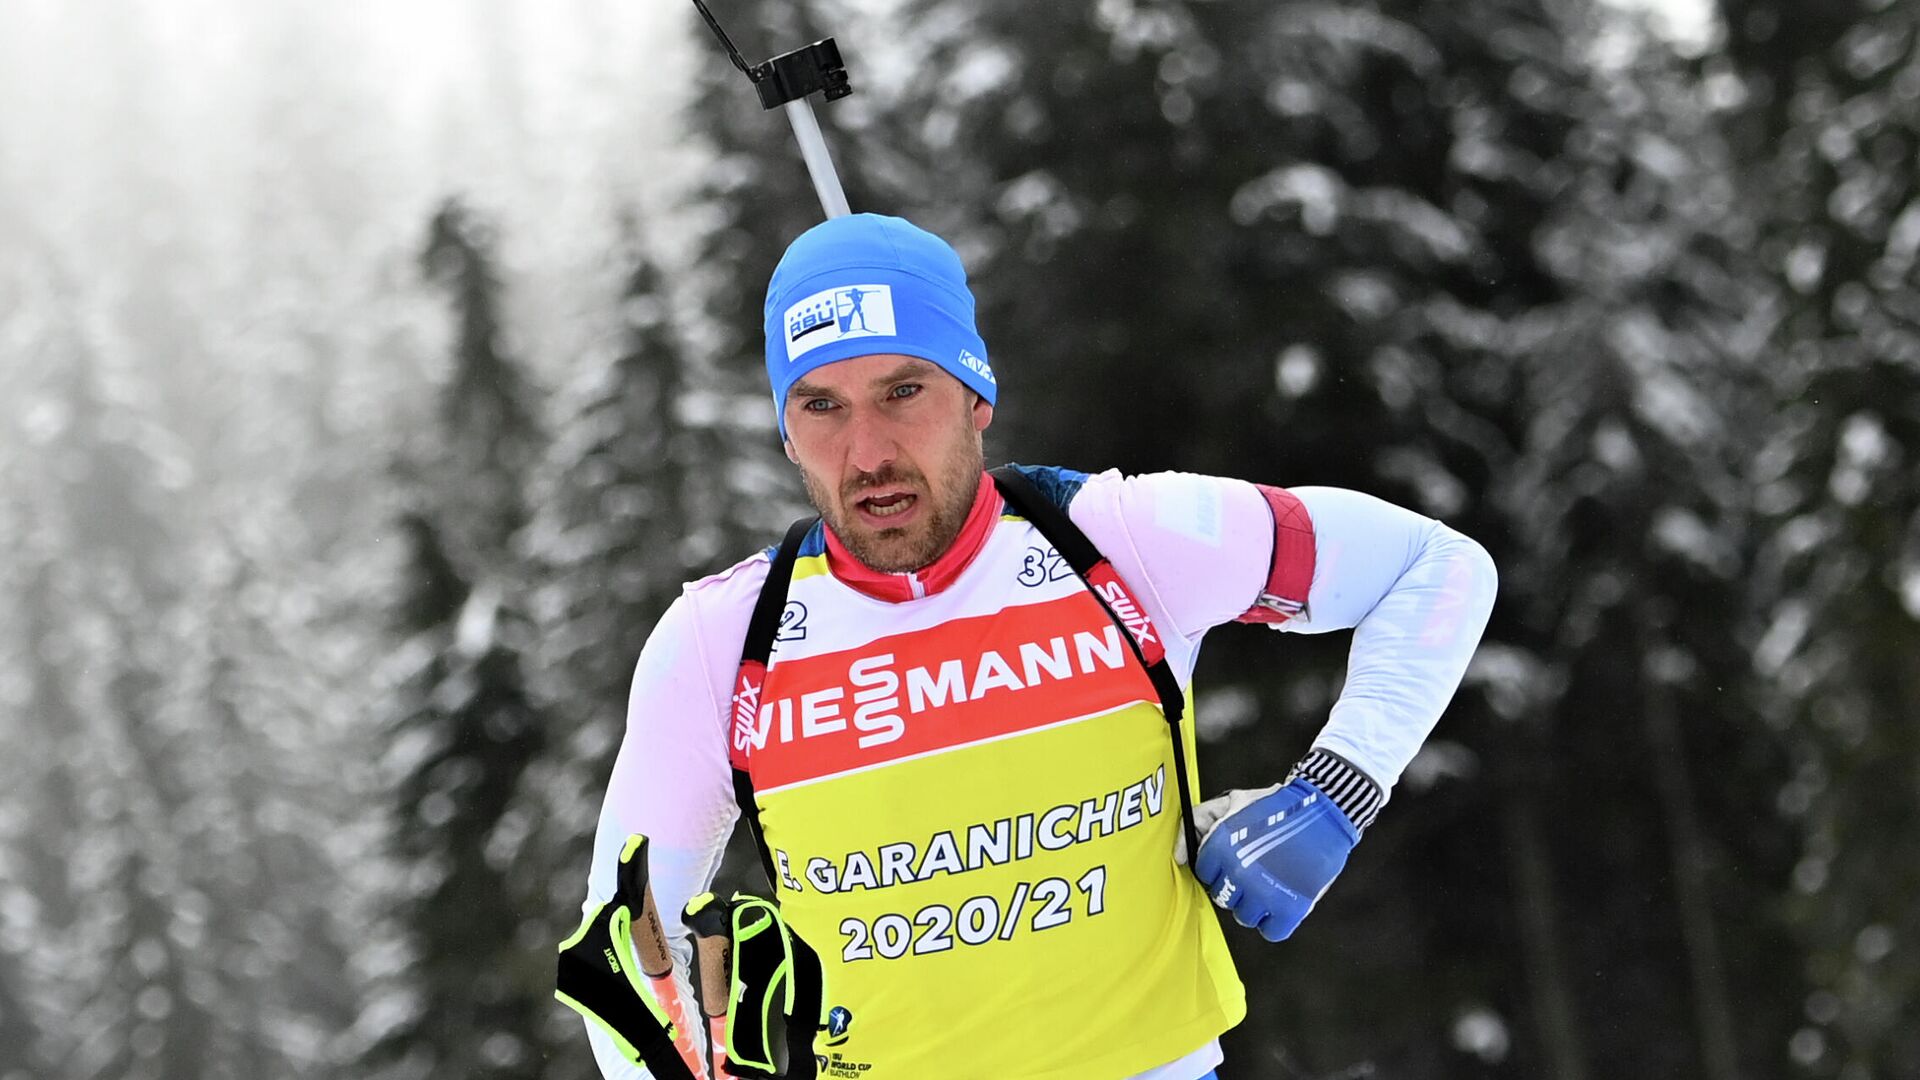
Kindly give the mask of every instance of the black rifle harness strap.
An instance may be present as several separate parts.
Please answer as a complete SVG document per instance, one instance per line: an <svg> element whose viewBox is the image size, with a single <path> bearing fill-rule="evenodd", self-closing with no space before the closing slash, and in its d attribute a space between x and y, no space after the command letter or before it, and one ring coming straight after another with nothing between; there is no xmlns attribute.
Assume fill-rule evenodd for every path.
<svg viewBox="0 0 1920 1080"><path fill-rule="evenodd" d="M1198 848L1182 723L1186 697L1158 639L1159 628L1151 624L1111 564L1062 509L1014 466L1002 466L989 472L1008 508L1026 519L1055 548L1098 601L1152 681L1169 727L1189 867ZM757 724L760 692L786 602L793 568L799 549L819 518L797 520L787 532L774 557L749 623L733 703L733 788L743 818L753 836L770 886L779 888L777 871L761 828L751 777L745 765L743 742Z"/></svg>
<svg viewBox="0 0 1920 1080"><path fill-rule="evenodd" d="M736 801L755 843L770 888L778 895L779 882L774 862L762 830L750 772L745 766L744 745L758 719L758 700L787 597L792 571L801 545L819 520L818 516L794 521L776 552L750 618L732 702L733 713L731 758L733 787Z"/></svg>

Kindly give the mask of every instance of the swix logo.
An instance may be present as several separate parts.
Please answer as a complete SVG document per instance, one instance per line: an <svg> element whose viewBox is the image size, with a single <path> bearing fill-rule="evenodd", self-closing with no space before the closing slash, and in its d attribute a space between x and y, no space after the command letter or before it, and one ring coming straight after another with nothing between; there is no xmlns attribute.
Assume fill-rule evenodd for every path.
<svg viewBox="0 0 1920 1080"><path fill-rule="evenodd" d="M755 662L742 663L732 700L733 731L732 744L734 752L742 755L754 744L756 735L756 721L759 711L759 701L765 676L765 666Z"/></svg>
<svg viewBox="0 0 1920 1080"><path fill-rule="evenodd" d="M1143 646L1157 641L1150 620L1134 603L1131 597L1117 580L1101 584L1099 588L1100 595L1106 600L1133 637Z"/></svg>
<svg viewBox="0 0 1920 1080"><path fill-rule="evenodd" d="M1134 600L1110 564L1101 563L1088 576L1094 591L1107 603L1113 614L1127 630L1137 644L1147 664L1157 663L1165 654L1164 648L1157 639L1150 619Z"/></svg>

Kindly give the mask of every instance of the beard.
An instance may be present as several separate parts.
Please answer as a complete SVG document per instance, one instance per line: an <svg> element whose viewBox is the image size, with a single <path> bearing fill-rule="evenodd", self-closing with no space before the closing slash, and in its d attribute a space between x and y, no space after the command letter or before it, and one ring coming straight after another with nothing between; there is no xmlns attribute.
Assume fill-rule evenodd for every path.
<svg viewBox="0 0 1920 1080"><path fill-rule="evenodd" d="M965 440L938 468L937 483L930 484L926 476L910 466L892 463L872 473L858 473L844 482L836 493L804 467L800 471L810 501L847 550L866 567L882 573L907 573L921 569L938 559L954 543L975 501L985 458L978 437ZM927 512L905 526L872 528L858 521L853 510L857 499L869 489L888 485L908 486L927 502Z"/></svg>

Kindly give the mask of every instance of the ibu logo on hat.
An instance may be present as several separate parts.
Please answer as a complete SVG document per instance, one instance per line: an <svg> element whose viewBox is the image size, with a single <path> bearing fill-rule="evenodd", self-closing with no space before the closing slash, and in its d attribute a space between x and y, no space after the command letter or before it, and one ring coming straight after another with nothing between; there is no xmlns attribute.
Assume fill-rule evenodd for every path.
<svg viewBox="0 0 1920 1080"><path fill-rule="evenodd" d="M787 360L791 363L813 349L851 338L874 336L893 336L897 334L891 286L884 284L856 284L823 290L801 299L788 307L782 321L785 327Z"/></svg>

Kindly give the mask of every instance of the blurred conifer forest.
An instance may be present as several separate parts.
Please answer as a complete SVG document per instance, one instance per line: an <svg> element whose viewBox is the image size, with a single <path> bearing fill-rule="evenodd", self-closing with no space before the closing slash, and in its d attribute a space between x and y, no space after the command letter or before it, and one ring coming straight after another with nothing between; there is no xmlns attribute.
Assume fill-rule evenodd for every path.
<svg viewBox="0 0 1920 1080"><path fill-rule="evenodd" d="M1252 1011L1227 1038L1227 1078L1920 1078L1920 5L1902 0L1717 0L1704 40L1675 45L1646 12L1584 0L711 0L745 52L760 56L836 35L858 92L822 112L855 208L904 214L952 239L969 262L1003 395L988 458L1357 487L1441 518L1486 544L1503 572L1499 607L1465 686L1340 880L1294 940L1275 946L1230 927ZM300 3L234 28L207 2L128 15L104 0L0 11L0 950L0 1079L213 1080L307 1077L585 1080L595 1075L577 1019L550 1000L553 945L577 922L593 828L639 647L680 584L766 545L804 505L773 436L759 353L763 284L785 243L820 216L783 117L764 112L686 4L645 17L600 0L430 6L415 32L460 50L375 53L363 39L379 21ZM1306 747L1341 685L1346 635L1298 639L1229 628L1214 634L1197 678L1205 792L1272 783ZM396 90L389 78L435 63L472 65L455 105Z"/></svg>

